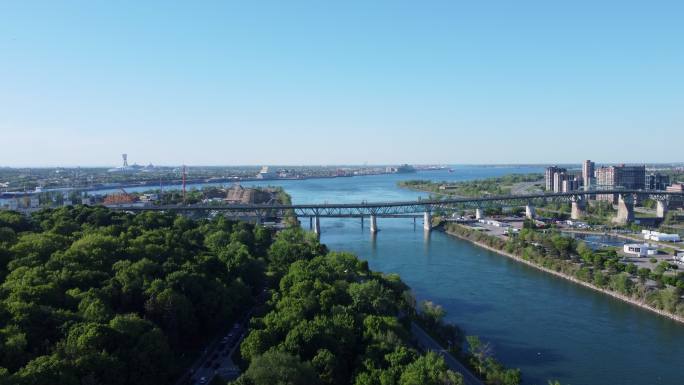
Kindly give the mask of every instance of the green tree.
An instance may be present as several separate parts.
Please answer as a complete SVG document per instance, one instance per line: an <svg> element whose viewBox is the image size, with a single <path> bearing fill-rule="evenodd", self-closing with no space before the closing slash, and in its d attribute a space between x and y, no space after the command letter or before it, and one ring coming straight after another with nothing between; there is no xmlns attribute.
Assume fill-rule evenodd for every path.
<svg viewBox="0 0 684 385"><path fill-rule="evenodd" d="M286 353L275 351L269 351L260 356L256 357L250 364L244 375L255 385L315 385L320 383L319 379L311 365L300 361L298 357Z"/></svg>
<svg viewBox="0 0 684 385"><path fill-rule="evenodd" d="M425 355L420 357L412 363L407 365L400 378L399 385L459 385L463 384L462 378L459 374L449 370L443 358L433 352L429 352Z"/></svg>

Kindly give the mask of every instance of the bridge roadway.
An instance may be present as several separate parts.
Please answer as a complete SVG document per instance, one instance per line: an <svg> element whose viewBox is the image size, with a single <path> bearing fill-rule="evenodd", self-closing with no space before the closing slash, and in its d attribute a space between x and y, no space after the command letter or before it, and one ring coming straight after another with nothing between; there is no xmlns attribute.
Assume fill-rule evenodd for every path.
<svg viewBox="0 0 684 385"><path fill-rule="evenodd" d="M635 197L648 198L658 201L666 201L675 197L684 200L684 193L652 190L640 190L613 189L609 190L600 190L578 191L559 193L540 193L516 195L507 195L464 198L430 199L410 201L342 203L292 204L288 205L280 204L268 204L206 205L202 204L192 205L146 205L142 206L130 205L113 205L108 207L116 210L137 211L221 211L231 213L236 215L250 213L260 217L273 216L278 217L290 213L298 217L364 217L368 216L383 217L413 216L409 214L429 213L435 210L449 210L457 207L478 208L497 206L533 206L540 203L551 202L571 202L585 199L589 196L618 194L625 197Z"/></svg>

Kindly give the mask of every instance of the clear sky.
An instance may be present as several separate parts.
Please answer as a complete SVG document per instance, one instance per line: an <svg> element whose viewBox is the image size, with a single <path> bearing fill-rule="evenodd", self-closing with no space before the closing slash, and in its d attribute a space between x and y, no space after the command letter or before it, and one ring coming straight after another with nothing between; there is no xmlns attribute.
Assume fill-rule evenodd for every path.
<svg viewBox="0 0 684 385"><path fill-rule="evenodd" d="M121 153L128 152L130 163L231 165L240 164L480 163L548 163L579 162L586 157L601 162L684 162L684 1L575 0L435 1L162 1L58 1L0 0L0 166L39 165L119 165Z"/></svg>

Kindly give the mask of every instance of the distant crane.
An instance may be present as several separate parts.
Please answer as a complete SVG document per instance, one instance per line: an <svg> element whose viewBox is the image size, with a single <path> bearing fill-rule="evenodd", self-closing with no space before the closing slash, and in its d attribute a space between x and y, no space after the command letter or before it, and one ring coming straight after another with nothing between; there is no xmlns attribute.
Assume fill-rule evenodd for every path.
<svg viewBox="0 0 684 385"><path fill-rule="evenodd" d="M182 196L184 204L186 200L186 180L187 172L186 167L187 166L183 165L182 170Z"/></svg>

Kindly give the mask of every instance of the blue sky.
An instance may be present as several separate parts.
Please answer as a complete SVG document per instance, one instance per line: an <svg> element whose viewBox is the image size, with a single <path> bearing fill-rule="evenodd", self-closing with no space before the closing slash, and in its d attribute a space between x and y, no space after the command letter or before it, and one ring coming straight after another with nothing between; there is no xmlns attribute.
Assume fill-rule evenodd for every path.
<svg viewBox="0 0 684 385"><path fill-rule="evenodd" d="M163 164L356 164L367 163L549 163L578 162L587 157L602 162L684 162L684 2L680 1L329 1L230 1L174 2L106 1L24 1L0 1L0 166L37 165L115 165L124 151L132 162Z"/></svg>

